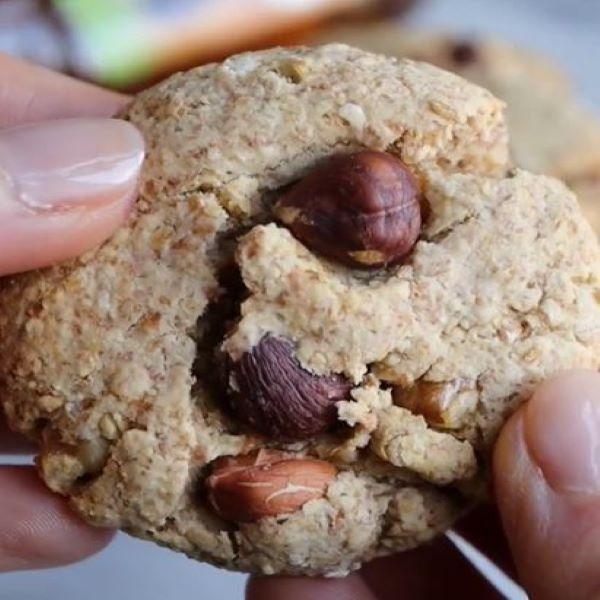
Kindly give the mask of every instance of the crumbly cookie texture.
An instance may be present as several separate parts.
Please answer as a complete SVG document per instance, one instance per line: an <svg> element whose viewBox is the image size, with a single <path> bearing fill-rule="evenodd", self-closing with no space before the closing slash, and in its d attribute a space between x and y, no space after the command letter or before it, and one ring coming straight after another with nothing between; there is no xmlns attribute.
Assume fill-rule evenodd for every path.
<svg viewBox="0 0 600 600"><path fill-rule="evenodd" d="M546 58L495 40L469 40L446 34L430 32L409 31L387 22L368 26L347 26L327 31L320 40L345 42L367 50L399 57L425 61L455 72L487 89L506 102L512 154L516 164L531 171L561 178L577 193L586 214L600 236L600 196L597 185L593 189L588 182L600 180L600 120L580 105L574 97L571 83L562 70Z"/></svg>
<svg viewBox="0 0 600 600"><path fill-rule="evenodd" d="M130 223L99 248L68 264L0 281L0 398L12 426L40 441L39 469L49 487L69 497L73 505L91 524L114 526L227 568L266 573L341 575L374 557L417 546L447 528L475 498L486 469L486 453L502 421L539 381L563 367L599 367L599 247L573 196L559 181L509 170L503 105L485 90L432 66L378 56L337 44L312 49L275 50L244 55L175 76L137 97L124 115L141 129L149 146L136 213ZM427 212L419 242L401 265L374 271L355 271L314 254L272 217L272 206L282 191L331 155L369 148L399 156L419 180ZM337 403L338 427L307 440L287 444L261 435L231 417L216 372L217 359L236 360L268 334L293 342L295 358L308 373L344 377L354 386L348 398ZM263 483L272 485L281 506L294 506L299 464L310 464L326 484L323 494L301 482L302 491L313 498L291 513L234 523L219 516L206 496L205 483L217 457L251 456L259 448L267 457L278 456L287 484L278 483L259 464L237 481L235 464L213 492L213 499L231 501L231 489ZM244 285L232 285L236 268ZM260 510L267 515L269 496Z"/></svg>

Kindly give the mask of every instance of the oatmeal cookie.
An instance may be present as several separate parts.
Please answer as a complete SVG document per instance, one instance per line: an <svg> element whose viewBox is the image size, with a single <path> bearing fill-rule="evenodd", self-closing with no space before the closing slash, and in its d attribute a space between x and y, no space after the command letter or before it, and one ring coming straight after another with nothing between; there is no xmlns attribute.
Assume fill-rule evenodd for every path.
<svg viewBox="0 0 600 600"><path fill-rule="evenodd" d="M557 180L510 169L503 104L484 89L430 65L375 55L340 44L316 48L280 49L243 55L177 75L138 96L123 115L142 131L148 148L135 215L106 244L69 263L0 281L0 397L11 426L40 442L39 471L50 488L70 498L73 507L90 523L119 528L220 566L252 572L343 575L371 558L415 547L444 530L480 495L490 446L501 424L537 383L561 368L600 366L599 247L571 192Z"/></svg>

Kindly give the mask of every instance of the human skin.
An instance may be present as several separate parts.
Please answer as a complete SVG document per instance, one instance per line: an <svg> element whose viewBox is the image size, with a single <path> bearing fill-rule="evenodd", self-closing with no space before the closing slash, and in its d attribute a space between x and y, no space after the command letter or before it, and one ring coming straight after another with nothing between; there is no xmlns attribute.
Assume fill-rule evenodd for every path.
<svg viewBox="0 0 600 600"><path fill-rule="evenodd" d="M127 97L102 90L0 55L0 276L47 265L80 254L103 240L125 221L135 198L137 177L143 157L142 139L130 124L106 119L127 103ZM47 490L32 467L0 466L0 571L51 567L76 561L99 550L111 539L113 532L89 527L71 512L65 500ZM32 451L32 446L8 430L0 415L0 453L19 453ZM55 121L73 117L78 120Z"/></svg>

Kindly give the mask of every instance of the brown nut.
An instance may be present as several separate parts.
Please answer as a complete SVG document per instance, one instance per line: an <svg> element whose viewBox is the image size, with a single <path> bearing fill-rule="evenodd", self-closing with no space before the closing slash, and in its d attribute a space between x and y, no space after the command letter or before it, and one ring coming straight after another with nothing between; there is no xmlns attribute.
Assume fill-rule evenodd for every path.
<svg viewBox="0 0 600 600"><path fill-rule="evenodd" d="M323 497L329 484L336 474L336 470L330 463L314 459L294 458L285 453L272 450L261 450L244 456L218 458L213 464L212 472L205 482L208 499L217 514L226 520L241 522L252 522L265 517L291 514L297 511L308 501Z"/></svg>
<svg viewBox="0 0 600 600"><path fill-rule="evenodd" d="M431 426L447 429L457 429L461 426L467 413L474 409L477 401L477 393L469 387L469 382L461 379L450 382L444 382L438 383L434 382L418 381L410 389L404 389L396 386L393 391L393 398L395 404L411 411L412 413L422 415Z"/></svg>
<svg viewBox="0 0 600 600"><path fill-rule="evenodd" d="M306 246L330 258L356 268L377 268L397 262L412 249L419 235L421 220L418 186L415 179L404 163L392 155L382 152L364 151L353 154L334 156L298 183L277 202L274 213L292 232Z"/></svg>
<svg viewBox="0 0 600 600"><path fill-rule="evenodd" d="M229 381L232 391L231 404L237 418L264 434L283 441L290 441L306 439L325 431L335 423L337 418L336 402L347 397L352 385L339 375L317 376L304 369L295 357L293 344L284 338L267 335L238 361L230 365Z"/></svg>

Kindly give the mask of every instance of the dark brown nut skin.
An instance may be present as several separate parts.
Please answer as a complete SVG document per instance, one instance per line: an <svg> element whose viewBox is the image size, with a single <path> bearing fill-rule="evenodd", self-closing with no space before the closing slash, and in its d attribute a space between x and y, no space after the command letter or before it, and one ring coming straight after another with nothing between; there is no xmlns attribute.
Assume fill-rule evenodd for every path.
<svg viewBox="0 0 600 600"><path fill-rule="evenodd" d="M298 183L276 203L275 215L310 249L354 268L369 269L377 268L398 262L414 247L420 231L421 217L418 184L408 168L397 158L384 152L365 151L347 155L335 155Z"/></svg>
<svg viewBox="0 0 600 600"><path fill-rule="evenodd" d="M337 420L336 402L348 398L352 385L339 375L317 376L304 369L295 357L293 344L284 338L267 335L249 352L245 353L237 362L231 363L229 369L230 403L237 419L249 425L258 432L280 441L294 441L308 439L329 429Z"/></svg>

